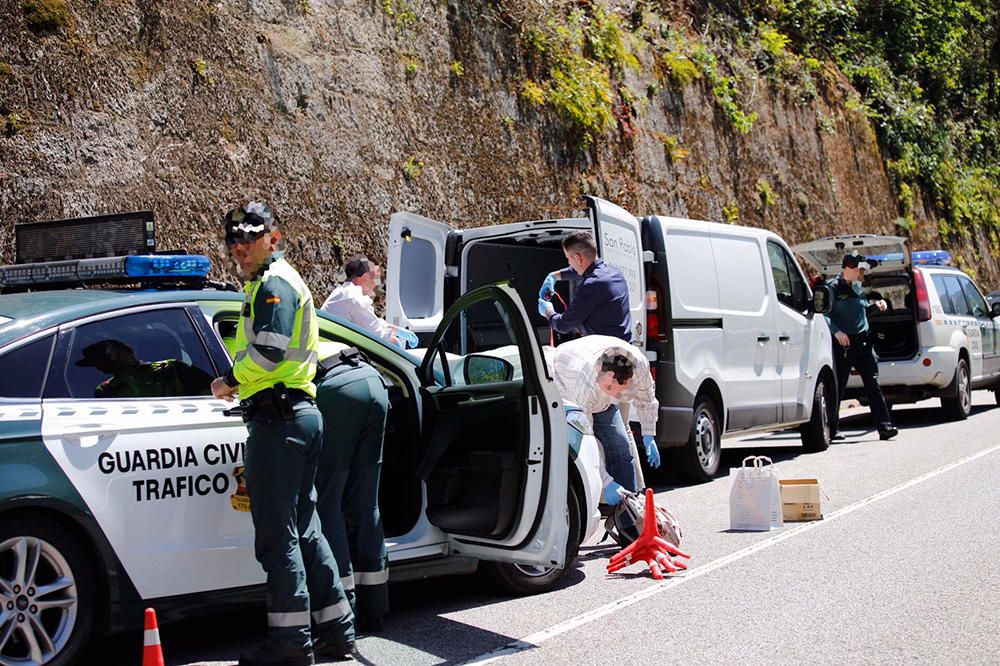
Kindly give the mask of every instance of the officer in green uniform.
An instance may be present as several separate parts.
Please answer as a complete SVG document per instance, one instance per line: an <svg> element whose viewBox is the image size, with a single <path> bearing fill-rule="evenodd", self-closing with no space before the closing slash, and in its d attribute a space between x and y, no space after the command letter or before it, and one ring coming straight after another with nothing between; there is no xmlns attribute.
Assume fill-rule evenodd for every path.
<svg viewBox="0 0 1000 666"><path fill-rule="evenodd" d="M387 390L380 374L357 349L351 348L322 361L317 379L317 403L327 425L317 477L318 507L324 532L331 545L340 568L340 576L355 613L357 630L365 632L375 632L381 630L383 614L388 610L388 560L378 502L383 445L389 402Z"/></svg>
<svg viewBox="0 0 1000 666"><path fill-rule="evenodd" d="M245 475L255 533L255 554L266 573L268 637L262 648L240 658L240 666L314 664L314 654L338 659L350 656L354 650L353 615L337 573L337 566L316 513L315 475L322 445L322 420L314 401L318 342L318 330L311 293L299 275L277 250L281 235L276 217L264 203L247 202L226 214L226 244L244 280L245 299L237 331L237 351L231 371L211 382L214 397L232 400L238 391L248 434L245 449ZM310 624L316 624L316 642L311 641Z"/></svg>
<svg viewBox="0 0 1000 666"><path fill-rule="evenodd" d="M826 283L833 291L833 308L827 318L830 329L834 336L833 353L837 377L838 399L831 423L831 436L835 439L844 439L837 432L839 421L839 405L843 398L851 369L856 368L863 381L872 413L881 439L886 441L897 435L898 431L891 421L890 413L878 380L878 360L871 341L867 311L873 307L883 311L888 307L883 299L870 304L861 288L865 272L875 263L855 252L844 256L842 263L842 274Z"/></svg>
<svg viewBox="0 0 1000 666"><path fill-rule="evenodd" d="M95 388L95 398L168 397L201 395L206 393L210 375L177 359L167 359L144 363L138 361L134 351L130 346L118 340L105 339L82 348L82 358L75 363L79 367L96 367L101 373L113 375Z"/></svg>

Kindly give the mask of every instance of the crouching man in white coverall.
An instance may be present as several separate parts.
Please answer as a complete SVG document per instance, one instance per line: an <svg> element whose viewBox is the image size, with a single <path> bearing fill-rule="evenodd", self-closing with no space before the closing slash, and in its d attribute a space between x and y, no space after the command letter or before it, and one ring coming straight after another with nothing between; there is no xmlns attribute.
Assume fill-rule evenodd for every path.
<svg viewBox="0 0 1000 666"><path fill-rule="evenodd" d="M654 468L660 466L660 457L655 438L659 404L655 396L655 387L648 361L639 349L617 338L597 335L590 335L562 344L554 350L546 347L546 356L562 398L579 406L590 418L594 426L594 435L602 445L605 468L602 472L604 484L603 500L610 505L617 505L621 500L620 489L638 492L633 451L638 451L620 412L619 403L631 402L639 417L647 461Z"/></svg>

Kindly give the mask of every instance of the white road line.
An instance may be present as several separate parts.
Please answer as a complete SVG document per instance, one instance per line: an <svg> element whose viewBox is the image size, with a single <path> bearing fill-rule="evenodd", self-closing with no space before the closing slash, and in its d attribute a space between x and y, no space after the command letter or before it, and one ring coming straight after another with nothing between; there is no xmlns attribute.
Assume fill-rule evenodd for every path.
<svg viewBox="0 0 1000 666"><path fill-rule="evenodd" d="M837 510L825 516L823 521L804 523L794 527L787 527L774 536L689 571L683 577L669 578L603 606L591 610L469 660L465 664L487 664L507 656L531 649L552 638L565 633L704 575L796 536L821 526L968 463L1000 450L1000 444L968 456Z"/></svg>

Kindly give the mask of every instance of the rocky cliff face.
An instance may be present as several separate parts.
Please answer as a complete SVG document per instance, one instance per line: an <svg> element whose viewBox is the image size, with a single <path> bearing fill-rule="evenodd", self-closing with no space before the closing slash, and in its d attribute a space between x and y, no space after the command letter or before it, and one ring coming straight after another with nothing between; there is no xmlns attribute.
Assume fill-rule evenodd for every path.
<svg viewBox="0 0 1000 666"><path fill-rule="evenodd" d="M320 297L333 285L338 258L360 250L382 259L390 213L405 209L461 227L565 215L581 210L580 194L595 192L639 214L654 213L767 226L793 242L838 232L896 233L897 206L871 125L849 106L850 85L831 67L820 78L817 95L805 101L778 85L763 82L746 96L746 106L759 116L749 134L735 132L713 102L711 86L703 79L683 86L663 85L651 56L637 51L639 67L623 77L640 98L609 135L583 148L568 140L556 117L525 99L521 87L532 69L518 26L497 2L426 2L286 0L90 0L67 4L68 16L46 29L33 25L23 0L0 0L0 65L0 111L9 118L0 141L0 246L4 262L13 259L13 222L151 208L157 215L160 245L207 253L218 262L217 275L229 277L221 252L220 212L247 194L270 200L288 226L289 255ZM917 246L937 247L934 225L922 224L913 236ZM980 277L996 278L996 264L980 266Z"/></svg>

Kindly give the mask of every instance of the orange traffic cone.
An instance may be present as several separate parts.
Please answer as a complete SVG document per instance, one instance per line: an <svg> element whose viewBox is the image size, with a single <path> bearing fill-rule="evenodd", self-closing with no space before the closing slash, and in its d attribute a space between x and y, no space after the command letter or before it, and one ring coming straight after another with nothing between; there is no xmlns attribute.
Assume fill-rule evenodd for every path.
<svg viewBox="0 0 1000 666"><path fill-rule="evenodd" d="M164 660L161 648L155 609L147 608L145 612L143 657L142 666L164 666Z"/></svg>

